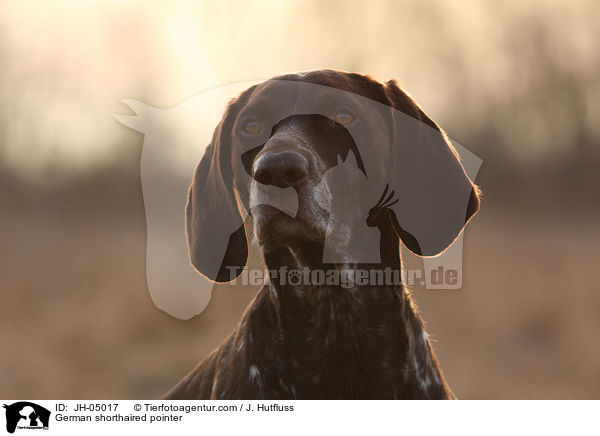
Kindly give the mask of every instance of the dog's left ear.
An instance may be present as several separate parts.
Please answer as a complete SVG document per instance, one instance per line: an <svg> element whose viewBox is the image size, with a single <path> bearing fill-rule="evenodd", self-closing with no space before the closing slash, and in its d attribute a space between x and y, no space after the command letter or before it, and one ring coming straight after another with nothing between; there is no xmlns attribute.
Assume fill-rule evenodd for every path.
<svg viewBox="0 0 600 436"><path fill-rule="evenodd" d="M231 132L236 115L247 99L253 88L251 88L229 105L221 122L216 129L212 139L194 173L193 180L189 189L186 210L186 229L190 260L193 266L202 274L211 280L218 282L229 282L240 274L247 261L248 251L244 222L238 208L233 188L233 173L231 163L232 150L231 141Z"/></svg>
<svg viewBox="0 0 600 436"><path fill-rule="evenodd" d="M434 121L430 119L411 97L399 88L393 80L384 85L389 104L392 108L392 140L389 172L392 186L399 200L394 209L401 229L400 236L407 247L416 254L424 256L434 256L445 250L458 236L468 221L479 209L479 191L466 174L457 153L445 134Z"/></svg>

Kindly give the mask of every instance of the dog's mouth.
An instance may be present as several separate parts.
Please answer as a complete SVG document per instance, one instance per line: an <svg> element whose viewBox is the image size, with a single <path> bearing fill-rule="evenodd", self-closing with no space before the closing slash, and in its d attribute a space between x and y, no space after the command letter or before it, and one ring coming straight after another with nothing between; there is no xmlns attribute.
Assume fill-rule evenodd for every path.
<svg viewBox="0 0 600 436"><path fill-rule="evenodd" d="M257 241L266 251L270 251L285 247L299 249L307 243L317 243L325 240L326 227L322 227L312 219L306 219L306 214L301 211L294 217L272 206L264 204L260 204L252 208L252 213L254 221L254 230Z"/></svg>
<svg viewBox="0 0 600 436"><path fill-rule="evenodd" d="M258 205L253 211L255 218L257 224L261 230L259 237L261 241L266 241L272 239L280 240L284 243L286 239L291 239L299 237L303 234L305 224L297 218L290 215L274 207L267 205Z"/></svg>
<svg viewBox="0 0 600 436"><path fill-rule="evenodd" d="M254 231L257 241L264 250L270 251L285 247L300 250L307 244L312 245L316 242L324 241L326 233L328 217L327 212L320 207L314 199L312 190L306 188L280 188L272 186L267 186L254 182L251 187L250 205L254 223Z"/></svg>
<svg viewBox="0 0 600 436"><path fill-rule="evenodd" d="M328 214L315 200L315 193L317 189L310 180L317 177L308 177L306 181L298 186L281 187L263 184L252 178L249 190L250 209L253 220L256 240L265 251L275 250L284 246L291 248L300 248L306 242L312 243L324 240L327 228Z"/></svg>

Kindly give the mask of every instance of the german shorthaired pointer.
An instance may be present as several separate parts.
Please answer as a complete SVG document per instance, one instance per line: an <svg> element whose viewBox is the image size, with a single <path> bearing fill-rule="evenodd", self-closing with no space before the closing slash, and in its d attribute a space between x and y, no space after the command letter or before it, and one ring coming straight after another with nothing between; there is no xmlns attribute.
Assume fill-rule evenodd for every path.
<svg viewBox="0 0 600 436"><path fill-rule="evenodd" d="M449 399L454 395L447 385L411 295L400 281L357 280L349 285L329 280L331 272L348 272L355 278L361 272L392 272L395 278L401 273L400 243L421 256L437 255L450 245L479 207L479 191L467 176L445 134L393 80L383 84L363 75L330 70L280 76L249 89L231 102L195 173L189 192L186 220L190 257L195 269L215 282L230 282L240 273L247 262L249 238L258 244L269 272L302 271L304 279L326 271L327 281L281 280L282 275L271 275L243 315L237 327L225 341L167 394L166 399ZM292 213L276 206L272 198L278 191L292 193ZM336 182L330 175L349 162L355 168ZM358 235L372 235L357 242Z"/></svg>

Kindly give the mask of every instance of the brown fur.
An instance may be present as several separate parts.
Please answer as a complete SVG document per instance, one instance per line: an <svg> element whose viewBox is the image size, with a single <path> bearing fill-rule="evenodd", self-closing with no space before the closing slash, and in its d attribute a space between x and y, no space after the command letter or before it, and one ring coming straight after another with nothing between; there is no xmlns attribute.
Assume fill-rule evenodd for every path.
<svg viewBox="0 0 600 436"><path fill-rule="evenodd" d="M261 204L250 211L254 230L269 270L334 268L401 269L400 242L418 254L435 254L451 243L479 207L478 191L468 179L444 133L395 82L380 83L366 76L329 70L280 77L248 90L231 103L195 175L190 192L187 215L188 237L192 262L200 272L217 281L228 281L231 268L244 266L247 255L247 239L240 219L232 190L234 185L245 205L257 192L242 176L245 172L253 176L259 157L284 151L296 153L306 160L309 172L293 184L298 195L299 209L295 219ZM350 287L284 284L272 281L261 289L230 336L167 394L166 399L418 399L439 399L452 397L410 294L404 286L387 284ZM322 263L323 239L331 216L314 202L314 192L327 171L335 165L337 154L355 150L353 141L344 128L319 115L293 114L269 125L262 143L247 148L248 139L240 129L246 115L265 101L279 104L281 99L302 99L302 94L277 93L278 86L288 82L312 83L366 97L408 115L434 133L414 133L409 142L420 142L429 159L444 163L432 168L443 168L448 174L429 173L415 164L425 165L416 157L411 161L396 148L400 129L383 112L363 115L371 127L369 141L376 171L362 169L378 187L392 185L400 197L408 190L406 178L428 177L465 188L469 199L458 226L431 232L440 238L427 246L404 229L391 208L381 202L370 209L368 225L381 231L380 263L331 265ZM208 272L207 263L214 264L206 247L221 232L210 216L212 209L222 211L216 221L230 223L226 235L229 242L218 272ZM344 216L338 218L332 232L340 241L359 224L350 206ZM444 200L444 194L423 189L424 203L413 202L416 214L420 205ZM413 167L400 170L394 166L408 163ZM422 186L433 186L427 178ZM332 152L332 144L339 148Z"/></svg>

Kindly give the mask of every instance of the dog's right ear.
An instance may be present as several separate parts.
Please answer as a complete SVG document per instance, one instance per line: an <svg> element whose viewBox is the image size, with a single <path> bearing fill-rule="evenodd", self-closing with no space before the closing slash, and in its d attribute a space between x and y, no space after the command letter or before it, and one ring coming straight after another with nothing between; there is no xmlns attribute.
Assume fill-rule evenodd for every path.
<svg viewBox="0 0 600 436"><path fill-rule="evenodd" d="M189 189L186 210L186 232L190 259L193 266L203 275L216 282L227 282L236 278L241 272L247 261L248 249L243 219L240 215L233 190L233 175L231 163L232 148L231 143L231 133L236 114L245 102L251 90L249 90L228 106L222 121L216 129L212 139L194 173L193 180Z"/></svg>
<svg viewBox="0 0 600 436"><path fill-rule="evenodd" d="M469 220L479 209L479 190L468 177L460 161L458 154L443 131L417 104L409 95L399 88L395 81L389 81L385 86L392 112L392 137L391 154L389 158L391 186L400 201L394 208L397 218L396 230L404 243L413 253L423 256L434 256L444 251L459 235Z"/></svg>

